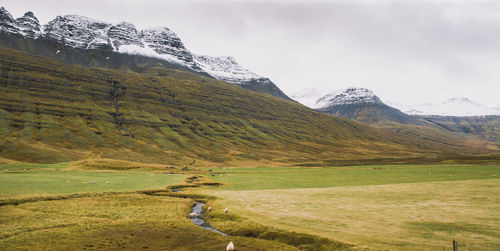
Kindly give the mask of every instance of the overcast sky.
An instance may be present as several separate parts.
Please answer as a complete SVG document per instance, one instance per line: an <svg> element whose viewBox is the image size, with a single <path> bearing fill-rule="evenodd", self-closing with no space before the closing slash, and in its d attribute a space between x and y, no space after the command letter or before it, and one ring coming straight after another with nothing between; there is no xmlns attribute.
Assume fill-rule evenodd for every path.
<svg viewBox="0 0 500 251"><path fill-rule="evenodd" d="M2 4L16 17L31 9L44 25L57 15L78 14L113 23L124 21L130 22L141 28L156 26L167 26L179 35L188 49L194 53L216 56L234 56L240 64L260 75L268 77L288 94L306 88L315 88L326 91L354 86L370 88L384 100L406 104L417 104L442 101L457 96L467 97L489 106L500 106L500 0L436 0L432 1L402 0L286 1L282 0L266 1L224 1L182 0L176 1L154 0L90 0L80 1L58 0L4 0Z"/></svg>

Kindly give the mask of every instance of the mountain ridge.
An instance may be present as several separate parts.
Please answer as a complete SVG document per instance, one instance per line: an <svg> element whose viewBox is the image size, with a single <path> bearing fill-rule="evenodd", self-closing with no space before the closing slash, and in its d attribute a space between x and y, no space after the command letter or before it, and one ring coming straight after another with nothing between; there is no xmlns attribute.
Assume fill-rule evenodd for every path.
<svg viewBox="0 0 500 251"><path fill-rule="evenodd" d="M212 61L204 62L202 69L195 58L204 56L198 56L189 51L178 36L167 27L160 27L137 30L133 24L125 22L114 24L96 20L88 17L77 15L68 15L58 16L44 25L40 25L39 21L32 12L28 12L18 19L14 19L4 7L0 7L0 33L11 34L37 41L46 40L50 43L56 42L75 49L88 50L96 50L106 52L111 52L101 56L100 60L108 60L115 53L154 58L168 62L162 66L185 69L221 80L263 93L268 93L275 96L290 100L272 81L249 71L240 66L233 57L230 67L246 71L250 77L242 81L239 77L237 72L226 71L226 75L213 74L219 72L224 72L225 68L216 69L222 65L227 64L223 57L212 57ZM266 86L255 83L266 79ZM107 63L100 63L100 66L106 67ZM19 49L24 46L19 46L10 48ZM4 43L7 47L13 43ZM159 65L153 61L150 65ZM55 53L60 50L53 48ZM30 53L36 52L32 49Z"/></svg>
<svg viewBox="0 0 500 251"><path fill-rule="evenodd" d="M447 116L464 117L477 116L500 115L500 110L497 108L491 108L476 102L468 98L464 97L454 97L442 102L421 104L419 105L405 105L394 103L392 105L402 110L406 113L411 115L432 116Z"/></svg>

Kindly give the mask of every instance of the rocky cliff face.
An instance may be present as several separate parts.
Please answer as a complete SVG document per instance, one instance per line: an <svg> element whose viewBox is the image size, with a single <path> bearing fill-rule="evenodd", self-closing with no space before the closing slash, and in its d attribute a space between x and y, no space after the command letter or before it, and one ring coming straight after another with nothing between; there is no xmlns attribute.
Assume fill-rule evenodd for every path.
<svg viewBox="0 0 500 251"><path fill-rule="evenodd" d="M34 16L33 12L29 11L30 12L26 12L23 16L16 19L16 23L19 28L21 33L23 33L25 37L31 38L35 38L41 35L41 27L38 19Z"/></svg>
<svg viewBox="0 0 500 251"><path fill-rule="evenodd" d="M4 7L0 7L0 31L3 32L11 33L15 33L19 34L20 32L19 28L17 25L15 20L12 16Z"/></svg>
<svg viewBox="0 0 500 251"><path fill-rule="evenodd" d="M189 51L178 36L172 31L165 27L139 30L132 24L124 22L116 24L108 23L77 15L70 15L58 16L42 27L38 20L32 12L28 12L18 19L14 19L9 12L2 7L0 11L0 33L13 34L27 38L52 41L71 48L86 50L96 50L147 57L177 65L182 69L186 69L216 78L230 83L237 84L245 88L262 92L268 92L265 90L272 90L269 94L289 99L277 86L268 79L260 76L242 67L231 57L219 57L197 56ZM73 59L73 63L75 56L69 56ZM110 56L105 56L107 61ZM255 86L257 82L261 84Z"/></svg>
<svg viewBox="0 0 500 251"><path fill-rule="evenodd" d="M194 55L188 50L186 48L180 38L172 31L166 27L161 27L159 28L153 28L142 30L140 36L143 42L149 47L153 49L156 53L161 54L167 54L173 56L184 64L197 71L202 71L202 69L195 63L194 59Z"/></svg>

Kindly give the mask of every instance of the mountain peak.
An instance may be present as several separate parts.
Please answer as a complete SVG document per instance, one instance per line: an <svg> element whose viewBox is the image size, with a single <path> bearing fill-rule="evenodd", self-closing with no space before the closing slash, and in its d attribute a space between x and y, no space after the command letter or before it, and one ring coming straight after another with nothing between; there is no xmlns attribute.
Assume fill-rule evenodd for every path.
<svg viewBox="0 0 500 251"><path fill-rule="evenodd" d="M41 33L41 27L39 21L36 17L33 12L29 11L23 15L23 16L16 19L15 21L17 25L20 30L25 36L30 38L34 38L40 35Z"/></svg>
<svg viewBox="0 0 500 251"><path fill-rule="evenodd" d="M324 108L330 106L338 105L357 104L364 104L383 103L371 90L364 88L350 87L350 88L339 90L332 93L319 98L314 106L318 108Z"/></svg>
<svg viewBox="0 0 500 251"><path fill-rule="evenodd" d="M0 31L2 32L15 33L19 33L19 29L16 24L14 19L10 13L3 7L0 7Z"/></svg>
<svg viewBox="0 0 500 251"><path fill-rule="evenodd" d="M254 79L258 79L262 78L262 77L246 69L239 64L237 62L233 57L223 56L215 57L203 55L195 55L195 61L204 71L218 79L228 82L238 84L243 84Z"/></svg>
<svg viewBox="0 0 500 251"><path fill-rule="evenodd" d="M27 17L35 19L38 21L38 20L32 11L27 11L29 12L24 13L23 17Z"/></svg>

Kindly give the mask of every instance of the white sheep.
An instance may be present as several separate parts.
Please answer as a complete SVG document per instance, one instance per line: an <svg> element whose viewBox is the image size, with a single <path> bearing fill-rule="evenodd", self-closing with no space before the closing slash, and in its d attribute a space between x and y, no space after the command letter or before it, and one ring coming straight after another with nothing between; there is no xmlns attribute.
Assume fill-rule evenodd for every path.
<svg viewBox="0 0 500 251"><path fill-rule="evenodd" d="M226 251L234 251L235 250L234 245L231 241L227 246L226 249Z"/></svg>
<svg viewBox="0 0 500 251"><path fill-rule="evenodd" d="M224 211L226 213L228 213L229 209L228 211L228 208L225 208Z"/></svg>
<svg viewBox="0 0 500 251"><path fill-rule="evenodd" d="M197 216L196 213L191 213L187 216L190 218L195 218Z"/></svg>
<svg viewBox="0 0 500 251"><path fill-rule="evenodd" d="M106 181L106 184L110 184L110 182L108 181Z"/></svg>
<svg viewBox="0 0 500 251"><path fill-rule="evenodd" d="M212 207L208 207L207 210L209 213L212 209Z"/></svg>

